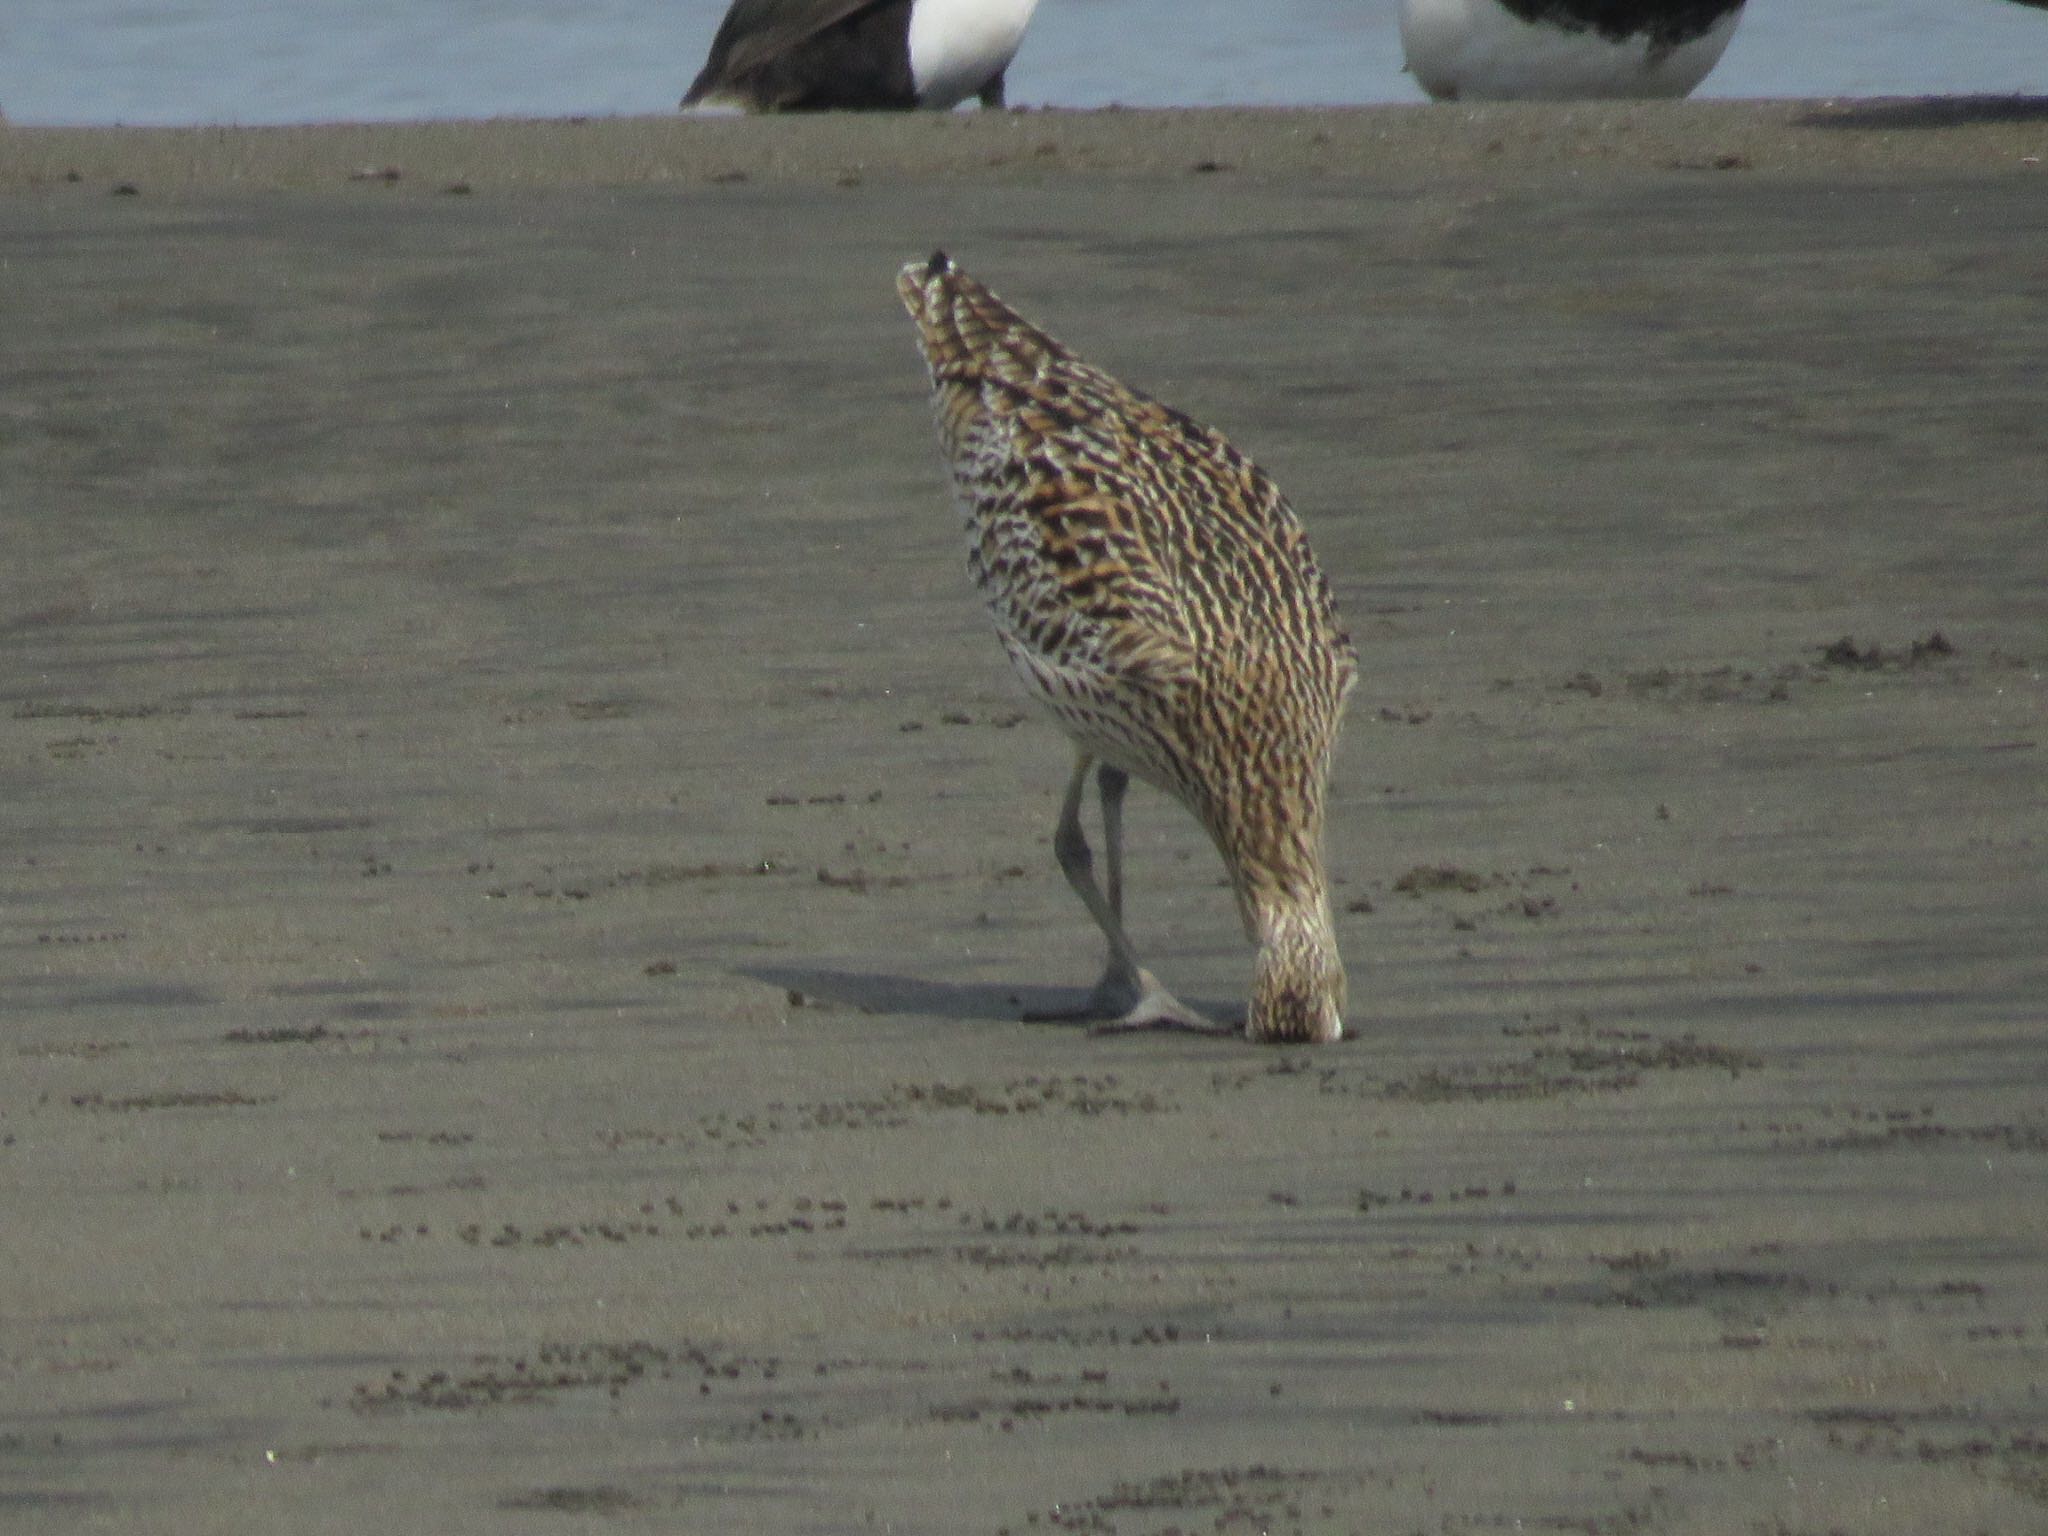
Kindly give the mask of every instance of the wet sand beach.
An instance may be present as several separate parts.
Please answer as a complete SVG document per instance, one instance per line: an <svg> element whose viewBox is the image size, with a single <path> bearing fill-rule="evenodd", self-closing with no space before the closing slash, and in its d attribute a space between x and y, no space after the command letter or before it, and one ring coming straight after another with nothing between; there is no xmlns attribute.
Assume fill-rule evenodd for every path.
<svg viewBox="0 0 2048 1536"><path fill-rule="evenodd" d="M0 1214L0 1527L50 1531L1426 1532L2023 1533L2048 1524L2048 591L2042 497L2048 114L2037 102L1760 104L83 132L0 128ZM1020 1023L1094 980L1099 944L1049 849L1068 749L1022 702L966 580L895 268L938 245L1086 356L1231 434L1301 510L1362 654L1331 816L1353 1041L1305 1051ZM1177 806L1133 794L1130 924L1151 966L1190 1003L1239 1010L1251 964L1215 855Z"/></svg>

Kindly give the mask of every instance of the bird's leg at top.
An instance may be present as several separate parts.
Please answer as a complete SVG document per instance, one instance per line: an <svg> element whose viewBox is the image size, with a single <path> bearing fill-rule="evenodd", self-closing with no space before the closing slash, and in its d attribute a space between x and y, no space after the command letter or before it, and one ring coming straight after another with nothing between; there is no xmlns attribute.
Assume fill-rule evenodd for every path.
<svg viewBox="0 0 2048 1536"><path fill-rule="evenodd" d="M1123 803L1130 779L1127 772L1105 762L1096 770L1105 844L1107 899L1113 927L1110 965L1097 991L1117 980L1125 981L1127 997L1134 990L1137 997L1120 1015L1108 1016L1097 1032L1158 1028L1175 1028L1218 1033L1235 1033L1231 1026L1220 1025L1174 998L1151 973L1138 966L1123 925ZM1129 969L1118 972L1119 945Z"/></svg>
<svg viewBox="0 0 2048 1536"><path fill-rule="evenodd" d="M980 104L983 109L1002 109L1005 105L1006 88L1004 71L999 71L981 90L978 94Z"/></svg>
<svg viewBox="0 0 2048 1536"><path fill-rule="evenodd" d="M1225 1032L1223 1028L1175 999L1137 960L1122 922L1122 804L1129 780L1125 771L1103 763L1097 774L1107 856L1107 896L1094 879L1092 854L1081 824L1081 809L1091 758L1082 752L1070 780L1054 840L1055 853L1063 873L1105 936L1109 950L1104 972L1083 1008L1069 1012L1029 1014L1028 1021L1075 1019L1096 1021L1102 1031L1175 1027L1204 1032Z"/></svg>

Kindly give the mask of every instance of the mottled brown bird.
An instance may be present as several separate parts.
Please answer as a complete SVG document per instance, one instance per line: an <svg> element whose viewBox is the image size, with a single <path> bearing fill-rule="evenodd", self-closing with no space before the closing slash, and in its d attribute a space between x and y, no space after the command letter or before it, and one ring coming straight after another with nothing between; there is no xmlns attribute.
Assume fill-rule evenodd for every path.
<svg viewBox="0 0 2048 1536"><path fill-rule="evenodd" d="M1182 800L1221 851L1257 961L1245 1034L1260 1041L1338 1040L1346 983L1333 929L1322 850L1328 766L1357 660L1299 520L1270 479L1220 435L1086 363L940 254L902 269L897 287L917 326L934 389L936 422L969 538L968 564L1017 673L1073 739L1078 754L1054 838L1060 867L1108 940L1108 965L1082 1015L1113 1021L1108 1027L1217 1027L1176 1000L1138 963L1122 921L1122 801L1131 774ZM1096 763L1107 857L1107 893L1097 884L1079 815L1089 768Z"/></svg>

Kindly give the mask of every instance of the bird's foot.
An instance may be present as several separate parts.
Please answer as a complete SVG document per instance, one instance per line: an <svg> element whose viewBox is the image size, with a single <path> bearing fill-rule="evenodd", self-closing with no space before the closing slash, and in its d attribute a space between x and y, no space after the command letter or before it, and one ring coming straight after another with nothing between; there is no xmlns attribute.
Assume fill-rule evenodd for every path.
<svg viewBox="0 0 2048 1536"><path fill-rule="evenodd" d="M1139 969L1134 977L1106 975L1080 1008L1068 1010L1025 1013L1025 1022L1085 1022L1094 1026L1090 1033L1107 1034L1151 1030L1178 1030L1203 1034L1233 1035L1241 1032L1237 1026L1219 1023L1176 999L1149 971Z"/></svg>

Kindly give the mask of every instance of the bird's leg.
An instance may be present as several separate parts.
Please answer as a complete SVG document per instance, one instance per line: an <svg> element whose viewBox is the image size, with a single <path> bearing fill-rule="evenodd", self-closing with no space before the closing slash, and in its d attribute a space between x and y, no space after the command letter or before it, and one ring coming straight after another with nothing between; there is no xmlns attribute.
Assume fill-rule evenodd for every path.
<svg viewBox="0 0 2048 1536"><path fill-rule="evenodd" d="M1098 1032L1153 1028L1181 1028L1205 1032L1232 1033L1174 998L1151 973L1136 965L1134 951L1123 928L1123 804L1129 781L1128 772L1104 762L1098 769L1097 782L1102 814L1106 859L1107 901L1114 929L1111 935L1111 962L1096 995L1120 980L1124 985L1123 997L1135 997L1120 1015L1109 1016ZM1121 952L1129 969L1119 973L1116 956ZM1104 1008L1105 1015L1114 1015L1114 1008Z"/></svg>
<svg viewBox="0 0 2048 1536"><path fill-rule="evenodd" d="M1005 83L1005 72L999 71L978 93L980 105L985 109L1002 109L1005 105L1006 88Z"/></svg>
<svg viewBox="0 0 2048 1536"><path fill-rule="evenodd" d="M1106 891L1111 914L1120 932L1123 920L1123 831L1122 808L1129 781L1128 773L1106 762L1097 767L1097 784L1102 817L1106 858Z"/></svg>
<svg viewBox="0 0 2048 1536"><path fill-rule="evenodd" d="M1064 875L1106 937L1108 954L1104 972L1083 1008L1067 1012L1028 1014L1027 1021L1078 1019L1097 1021L1104 1030L1169 1027L1208 1031L1219 1029L1209 1019L1175 999L1152 975L1139 966L1122 922L1122 803L1128 784L1128 773L1104 763L1097 774L1107 855L1108 896L1095 883L1092 855L1081 822L1081 809L1091 757L1081 752L1068 787L1054 839L1055 853Z"/></svg>
<svg viewBox="0 0 2048 1536"><path fill-rule="evenodd" d="M1140 973L1116 908L1108 901L1094 880L1092 855L1081 821L1081 808L1092 758L1081 752L1070 778L1054 837L1054 851L1063 875L1103 932L1109 948L1105 971L1086 1005L1076 1010L1027 1014L1032 1022L1114 1017L1135 1001L1140 991L1137 980ZM1121 900L1120 852L1112 853L1112 888Z"/></svg>

